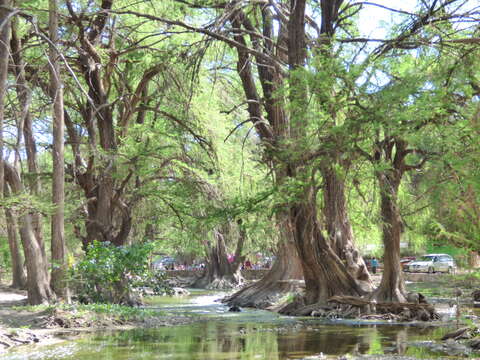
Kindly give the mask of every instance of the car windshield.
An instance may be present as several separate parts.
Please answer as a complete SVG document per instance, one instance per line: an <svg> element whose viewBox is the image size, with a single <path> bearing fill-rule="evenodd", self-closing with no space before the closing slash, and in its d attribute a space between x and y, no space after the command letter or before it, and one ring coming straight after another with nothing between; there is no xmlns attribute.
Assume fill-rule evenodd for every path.
<svg viewBox="0 0 480 360"><path fill-rule="evenodd" d="M433 261L435 257L433 256L423 256L419 258L418 261Z"/></svg>

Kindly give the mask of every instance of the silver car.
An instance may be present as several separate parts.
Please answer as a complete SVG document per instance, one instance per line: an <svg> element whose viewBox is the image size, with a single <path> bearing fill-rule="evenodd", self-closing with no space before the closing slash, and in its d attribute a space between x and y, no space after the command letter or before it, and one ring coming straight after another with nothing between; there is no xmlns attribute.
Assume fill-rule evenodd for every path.
<svg viewBox="0 0 480 360"><path fill-rule="evenodd" d="M429 254L421 257L415 261L409 264L408 269L411 272L425 272L430 273L439 272L454 273L456 269L456 265L454 259L450 255L446 254Z"/></svg>

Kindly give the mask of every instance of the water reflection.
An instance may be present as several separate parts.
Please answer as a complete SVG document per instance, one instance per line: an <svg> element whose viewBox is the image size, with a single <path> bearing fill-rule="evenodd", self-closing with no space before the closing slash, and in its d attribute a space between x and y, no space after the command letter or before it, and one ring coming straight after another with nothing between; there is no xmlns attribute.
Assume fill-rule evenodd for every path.
<svg viewBox="0 0 480 360"><path fill-rule="evenodd" d="M229 313L223 304L213 301L218 297L207 294L196 294L182 300L181 306L159 299L152 306L166 310L170 313L177 315L195 314L203 320L187 325L125 331L98 333L76 341L54 346L35 349L29 348L20 349L1 358L15 360L23 359L38 360L68 359L83 360L172 359L176 360L207 359L217 360L224 359L266 359L270 360L299 359L320 354L335 356L347 354L356 355L376 355L391 354L413 356L419 358L433 358L445 355L431 352L428 347L422 345L431 340L439 340L450 328L405 326L384 324L332 323L327 324L317 319L304 319L281 317L270 312L249 310L241 313Z"/></svg>
<svg viewBox="0 0 480 360"><path fill-rule="evenodd" d="M322 353L326 355L393 354L414 356L421 358L431 358L441 355L432 353L426 347L408 346L412 341L439 338L446 329L372 325L368 326L323 325L309 323L298 323L280 326L273 323L240 323L232 321L216 321L201 321L191 325L98 334L71 344L48 348L29 356L33 360L74 359L79 360L103 359L107 360L146 359L261 359L277 360L284 359L300 359ZM26 359L18 353L6 357L6 359Z"/></svg>

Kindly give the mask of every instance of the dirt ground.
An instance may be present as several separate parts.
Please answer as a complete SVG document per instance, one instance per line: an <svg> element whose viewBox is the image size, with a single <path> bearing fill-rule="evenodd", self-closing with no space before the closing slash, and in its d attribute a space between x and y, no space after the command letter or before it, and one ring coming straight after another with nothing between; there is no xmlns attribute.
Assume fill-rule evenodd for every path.
<svg viewBox="0 0 480 360"><path fill-rule="evenodd" d="M4 285L0 285L0 353L6 350L16 346L35 343L53 343L59 340L54 337L50 329L42 329L41 322L43 317L46 316L45 312L38 312L20 311L13 308L16 306L21 306L26 304L27 295L25 291L17 290L12 289Z"/></svg>

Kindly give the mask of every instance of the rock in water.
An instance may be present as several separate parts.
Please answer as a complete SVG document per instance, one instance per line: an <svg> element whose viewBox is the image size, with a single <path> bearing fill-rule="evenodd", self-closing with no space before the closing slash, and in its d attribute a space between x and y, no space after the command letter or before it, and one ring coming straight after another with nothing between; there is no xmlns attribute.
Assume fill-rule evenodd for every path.
<svg viewBox="0 0 480 360"><path fill-rule="evenodd" d="M228 311L231 312L241 312L241 311L240 307L239 307L235 305L234 305L230 307Z"/></svg>
<svg viewBox="0 0 480 360"><path fill-rule="evenodd" d="M174 287L172 288L173 294L173 296L186 296L190 295L190 292L186 289L179 287Z"/></svg>
<svg viewBox="0 0 480 360"><path fill-rule="evenodd" d="M407 302L412 303L421 304L425 304L427 303L427 299L426 298L423 294L410 292L410 293L407 294Z"/></svg>
<svg viewBox="0 0 480 360"><path fill-rule="evenodd" d="M441 340L456 339L463 337L466 332L470 331L470 327L464 327L444 335Z"/></svg>
<svg viewBox="0 0 480 360"><path fill-rule="evenodd" d="M480 338L476 337L478 338L475 338L468 342L468 345L472 348L477 350L480 349Z"/></svg>

